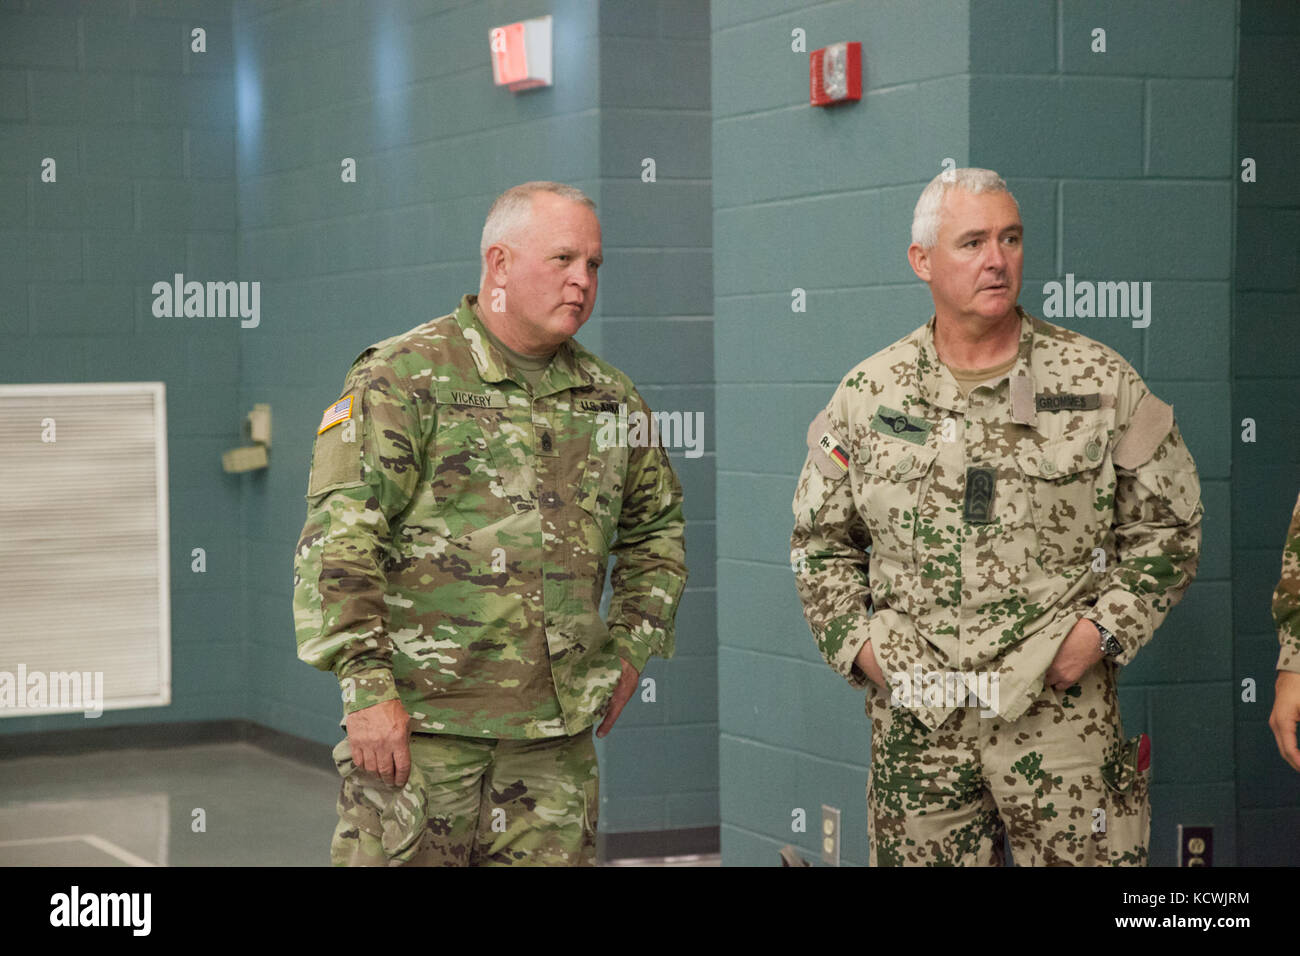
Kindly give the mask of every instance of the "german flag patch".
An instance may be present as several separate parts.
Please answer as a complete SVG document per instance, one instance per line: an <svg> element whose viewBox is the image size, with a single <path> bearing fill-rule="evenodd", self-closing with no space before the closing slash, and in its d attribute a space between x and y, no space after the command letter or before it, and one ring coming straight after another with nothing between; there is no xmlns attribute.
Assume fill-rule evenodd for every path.
<svg viewBox="0 0 1300 956"><path fill-rule="evenodd" d="M846 473L849 467L849 459L847 453L830 432L824 432L818 442L819 446L835 464Z"/></svg>
<svg viewBox="0 0 1300 956"><path fill-rule="evenodd" d="M809 425L806 435L806 442L810 452L810 461L824 478L837 482L849 473L849 453L835 436L827 409L823 409Z"/></svg>

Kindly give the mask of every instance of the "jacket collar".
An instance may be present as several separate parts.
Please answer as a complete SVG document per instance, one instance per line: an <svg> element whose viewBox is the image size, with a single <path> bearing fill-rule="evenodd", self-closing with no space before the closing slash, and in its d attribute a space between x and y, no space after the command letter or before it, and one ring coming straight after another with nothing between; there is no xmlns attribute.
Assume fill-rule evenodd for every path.
<svg viewBox="0 0 1300 956"><path fill-rule="evenodd" d="M501 352L485 333L476 294L465 294L454 315L472 355L480 378L486 383L499 383L508 379L514 381L508 364ZM559 346L533 397L539 397L570 389L584 388L593 384L593 378L583 359L579 354L572 339L567 339Z"/></svg>
<svg viewBox="0 0 1300 956"><path fill-rule="evenodd" d="M936 315L932 316L920 333L916 366L916 378L920 395L928 404L955 411L965 407L958 384L945 364L939 359L934 342ZM1012 420L1034 427L1037 421L1034 403L1035 377L1032 360L1034 333L1032 317L1017 304L1016 309L1021 321L1020 343L1017 358L1009 373Z"/></svg>

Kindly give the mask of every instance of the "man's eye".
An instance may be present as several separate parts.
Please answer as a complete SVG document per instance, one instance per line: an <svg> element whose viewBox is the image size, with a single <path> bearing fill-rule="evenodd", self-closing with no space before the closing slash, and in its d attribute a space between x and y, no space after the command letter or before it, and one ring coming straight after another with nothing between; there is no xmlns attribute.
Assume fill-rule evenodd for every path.
<svg viewBox="0 0 1300 956"><path fill-rule="evenodd" d="M593 270L598 270L601 264L601 263L597 262L593 260L589 260L589 264Z"/></svg>

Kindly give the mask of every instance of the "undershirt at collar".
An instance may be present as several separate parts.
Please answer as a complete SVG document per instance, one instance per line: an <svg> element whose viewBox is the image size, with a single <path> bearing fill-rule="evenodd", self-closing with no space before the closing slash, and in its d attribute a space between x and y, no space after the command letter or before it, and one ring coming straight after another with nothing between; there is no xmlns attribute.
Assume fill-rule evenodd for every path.
<svg viewBox="0 0 1300 956"><path fill-rule="evenodd" d="M955 367L945 362L945 364L955 379L963 397L969 397L969 393L978 385L1009 372L1015 364L1019 356L1016 354L1006 361L997 365L980 369L964 369Z"/></svg>
<svg viewBox="0 0 1300 956"><path fill-rule="evenodd" d="M534 391L556 353L540 356L527 355L514 351L504 344L487 326L480 315L480 322L485 334L501 353L507 364L513 371L517 371L526 381L530 391Z"/></svg>

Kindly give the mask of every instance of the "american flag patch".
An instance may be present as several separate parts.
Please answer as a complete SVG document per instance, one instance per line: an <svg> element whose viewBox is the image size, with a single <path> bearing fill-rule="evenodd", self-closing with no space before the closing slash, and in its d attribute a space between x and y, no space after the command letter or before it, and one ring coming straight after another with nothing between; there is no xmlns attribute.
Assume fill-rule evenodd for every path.
<svg viewBox="0 0 1300 956"><path fill-rule="evenodd" d="M317 434L322 433L334 425L349 419L352 413L354 396L349 394L325 409Z"/></svg>

